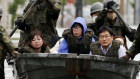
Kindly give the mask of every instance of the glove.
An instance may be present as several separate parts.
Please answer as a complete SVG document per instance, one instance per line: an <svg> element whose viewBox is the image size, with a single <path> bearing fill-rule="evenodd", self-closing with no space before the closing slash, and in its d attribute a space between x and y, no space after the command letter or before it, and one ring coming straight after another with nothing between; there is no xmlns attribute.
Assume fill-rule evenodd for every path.
<svg viewBox="0 0 140 79"><path fill-rule="evenodd" d="M25 30L25 27L22 22L21 17L18 17L16 21L15 20L15 25L19 28L17 29L24 30Z"/></svg>
<svg viewBox="0 0 140 79"><path fill-rule="evenodd" d="M13 52L16 54L20 54L24 53L22 49L20 48L16 48L13 50L17 52Z"/></svg>
<svg viewBox="0 0 140 79"><path fill-rule="evenodd" d="M16 56L21 54L17 51L13 51L12 54L13 57L16 58L18 57Z"/></svg>

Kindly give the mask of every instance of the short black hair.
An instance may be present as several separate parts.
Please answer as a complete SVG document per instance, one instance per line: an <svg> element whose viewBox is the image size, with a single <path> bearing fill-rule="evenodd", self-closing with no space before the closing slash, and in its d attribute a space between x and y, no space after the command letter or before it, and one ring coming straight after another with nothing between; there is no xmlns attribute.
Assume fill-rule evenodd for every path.
<svg viewBox="0 0 140 79"><path fill-rule="evenodd" d="M75 22L72 27L72 28L75 27L76 23L77 24L83 29L83 25L79 23Z"/></svg>
<svg viewBox="0 0 140 79"><path fill-rule="evenodd" d="M72 30L74 28L77 23L82 29L82 36L83 34L84 29L82 24L75 22L72 27ZM73 32L72 33L73 35Z"/></svg>
<svg viewBox="0 0 140 79"><path fill-rule="evenodd" d="M111 36L114 36L113 30L109 27L107 26L103 26L99 28L99 34L103 32L104 31L108 31Z"/></svg>

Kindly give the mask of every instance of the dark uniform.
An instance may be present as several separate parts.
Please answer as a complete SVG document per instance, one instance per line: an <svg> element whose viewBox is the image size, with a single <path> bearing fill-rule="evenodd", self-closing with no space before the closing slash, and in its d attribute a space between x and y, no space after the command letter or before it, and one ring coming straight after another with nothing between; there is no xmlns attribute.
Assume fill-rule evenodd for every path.
<svg viewBox="0 0 140 79"><path fill-rule="evenodd" d="M5 30L1 25L0 27L0 79L5 79L4 72L4 61L7 55L7 53L12 54L10 53L14 51L14 47L13 46L8 35Z"/></svg>
<svg viewBox="0 0 140 79"><path fill-rule="evenodd" d="M94 27L97 25L95 24L96 20L97 16L98 18L99 11L100 13L103 9L103 4L99 2L96 2L92 4L90 10L90 14L92 19L92 23L88 23L87 26L89 28L93 30L95 34L94 37L97 42L98 40L98 36L97 38L98 33L98 29Z"/></svg>
<svg viewBox="0 0 140 79"><path fill-rule="evenodd" d="M94 31L95 35L97 35L98 37L99 32L99 28L102 26L108 26L113 29L115 37L116 36L123 36L123 37L127 36L130 41L133 41L134 39L133 35L135 31L136 30L133 30L129 27L131 30L131 31L130 33L127 29L126 31L126 28L123 24L119 19L117 16L115 23L114 21L114 23L110 23L112 22L107 18L109 17L105 17L104 20L102 17L102 20L98 18L101 18L100 14L97 18L96 23L94 23L88 24L88 27L92 29Z"/></svg>
<svg viewBox="0 0 140 79"><path fill-rule="evenodd" d="M12 54L10 53L14 51L14 48L11 42L7 32L6 31L1 25L0 28L0 79L5 79L4 68L4 61L7 55L8 52L10 56ZM2 16L2 11L0 8L0 21Z"/></svg>
<svg viewBox="0 0 140 79"><path fill-rule="evenodd" d="M21 38L20 36L19 46L23 46L22 45L27 43L28 40L24 40L29 38L28 37L31 31L36 30L36 29L42 32L44 40L45 40L45 42L49 43L49 46L52 47L52 39L56 39L54 38L59 36L58 35L56 28L56 24L59 14L61 7L59 2L55 2L54 0L44 0L46 1L41 1L36 3L29 14L24 21L22 25L24 27L21 32ZM24 12L26 12L31 5L32 5L33 1L32 2L31 1L25 9Z"/></svg>
<svg viewBox="0 0 140 79"><path fill-rule="evenodd" d="M88 23L87 26L89 28L93 30L91 31L93 31L95 35L94 36L95 40L98 40L97 34L98 36L99 32L98 34L99 30L98 32L99 28L95 28L96 26L96 24L94 23Z"/></svg>
<svg viewBox="0 0 140 79"><path fill-rule="evenodd" d="M110 21L109 18L107 16L108 11L111 11L111 9L108 10L104 9L100 12L99 13L99 14L97 18L96 19L96 23L92 24L89 24L88 27L92 29L94 31L95 35L97 35L98 37L99 32L99 28L103 26L108 26L113 29L114 33L114 36L121 36L125 38L126 35L130 41L133 41L134 40L134 36L135 30L134 30L129 27L127 27L131 29L131 31L129 31L125 28L127 28L121 21L118 17L116 17L115 22L112 23L111 19ZM117 6L116 9L119 9ZM105 8L105 3L104 6Z"/></svg>
<svg viewBox="0 0 140 79"><path fill-rule="evenodd" d="M127 29L126 31L126 28L118 18L117 16L115 23L113 24L112 25L111 20L110 22L108 18L105 18L104 22L104 26L110 26L108 27L112 28L113 32L114 32L114 36L120 36L125 37L125 34L131 42L132 41L135 39L130 36L131 32L130 33ZM130 27L129 26L129 28L130 28Z"/></svg>
<svg viewBox="0 0 140 79"><path fill-rule="evenodd" d="M128 49L127 54L129 54L133 60L133 58L134 58L136 54L140 53L140 24L135 34L135 39L131 47Z"/></svg>
<svg viewBox="0 0 140 79"><path fill-rule="evenodd" d="M99 55L109 57L117 57L118 59L118 51L120 47L120 43L118 41L114 41L113 40L112 45L108 51L106 55L104 55L100 48L101 44L98 42L91 43L90 48L93 56L94 55Z"/></svg>

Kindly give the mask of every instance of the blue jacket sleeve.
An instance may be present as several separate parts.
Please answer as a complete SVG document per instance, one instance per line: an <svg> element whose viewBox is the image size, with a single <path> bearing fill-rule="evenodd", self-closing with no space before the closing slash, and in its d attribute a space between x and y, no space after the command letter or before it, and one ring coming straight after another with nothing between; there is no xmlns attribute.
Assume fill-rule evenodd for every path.
<svg viewBox="0 0 140 79"><path fill-rule="evenodd" d="M63 40L62 41L60 44L58 51L58 53L68 53L68 45L65 39Z"/></svg>

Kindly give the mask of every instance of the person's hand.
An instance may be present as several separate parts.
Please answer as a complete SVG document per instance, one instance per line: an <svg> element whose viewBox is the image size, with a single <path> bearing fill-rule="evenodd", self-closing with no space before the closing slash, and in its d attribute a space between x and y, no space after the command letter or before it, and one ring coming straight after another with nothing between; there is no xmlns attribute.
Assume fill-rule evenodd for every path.
<svg viewBox="0 0 140 79"><path fill-rule="evenodd" d="M17 51L13 51L12 53L13 57L15 57L16 59L17 55L19 55L21 54Z"/></svg>
<svg viewBox="0 0 140 79"><path fill-rule="evenodd" d="M19 55L20 53L18 51L14 51L11 53Z"/></svg>
<svg viewBox="0 0 140 79"><path fill-rule="evenodd" d="M130 57L127 53L126 55L122 57L124 59L128 61L130 58Z"/></svg>
<svg viewBox="0 0 140 79"><path fill-rule="evenodd" d="M19 28L17 29L24 30L25 30L25 26L23 25L21 17L18 17L16 21L15 20L15 25Z"/></svg>
<svg viewBox="0 0 140 79"><path fill-rule="evenodd" d="M56 10L60 10L61 8L61 4L57 2L55 2L53 6Z"/></svg>

